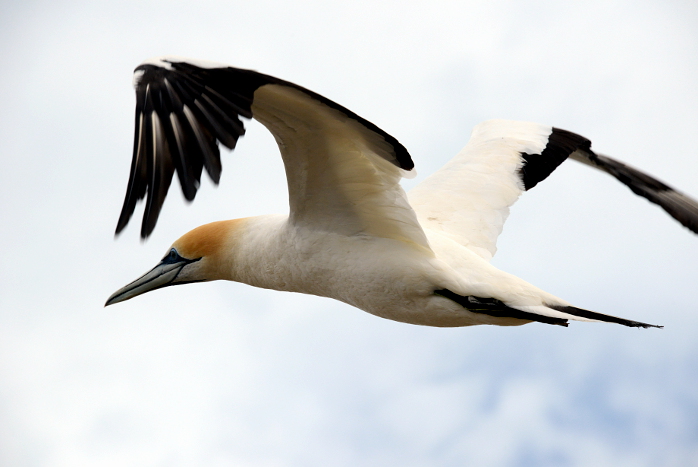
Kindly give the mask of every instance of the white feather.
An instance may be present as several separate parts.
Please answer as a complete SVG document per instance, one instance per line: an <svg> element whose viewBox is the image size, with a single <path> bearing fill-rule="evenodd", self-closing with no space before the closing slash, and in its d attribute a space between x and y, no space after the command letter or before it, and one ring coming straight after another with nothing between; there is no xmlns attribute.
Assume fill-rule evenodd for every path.
<svg viewBox="0 0 698 467"><path fill-rule="evenodd" d="M553 127L533 123L498 120L492 120L479 124L473 129L470 141L457 155L442 168L411 190L408 196L422 226L440 233L467 247L485 259L490 260L496 251L496 241L509 214L509 207L518 199L524 188L518 173L523 162L520 153L538 154L544 149Z"/></svg>

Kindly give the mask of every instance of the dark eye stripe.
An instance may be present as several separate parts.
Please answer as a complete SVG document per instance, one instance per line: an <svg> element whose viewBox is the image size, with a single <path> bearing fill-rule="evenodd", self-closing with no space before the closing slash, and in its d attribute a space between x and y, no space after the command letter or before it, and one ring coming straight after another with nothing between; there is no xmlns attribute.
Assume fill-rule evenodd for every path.
<svg viewBox="0 0 698 467"><path fill-rule="evenodd" d="M161 259L161 264L166 264L185 263L187 264L199 261L201 257L193 259L188 259L183 257L177 252L175 248L173 248Z"/></svg>
<svg viewBox="0 0 698 467"><path fill-rule="evenodd" d="M179 262L184 261L184 257L183 259L173 247L163 258L161 262L167 264L171 264Z"/></svg>

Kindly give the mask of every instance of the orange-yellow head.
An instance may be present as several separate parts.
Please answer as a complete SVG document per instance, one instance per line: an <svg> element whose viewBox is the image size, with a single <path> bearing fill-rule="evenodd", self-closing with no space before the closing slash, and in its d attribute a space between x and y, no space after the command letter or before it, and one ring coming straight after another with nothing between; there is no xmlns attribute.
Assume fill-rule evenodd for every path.
<svg viewBox="0 0 698 467"><path fill-rule="evenodd" d="M227 221L220 221L200 226L187 233L174 242L159 264L142 276L114 293L107 301L105 306L124 301L144 293L167 286L222 279L226 279L226 271L230 267L228 254L233 247L240 229L245 222L245 218Z"/></svg>

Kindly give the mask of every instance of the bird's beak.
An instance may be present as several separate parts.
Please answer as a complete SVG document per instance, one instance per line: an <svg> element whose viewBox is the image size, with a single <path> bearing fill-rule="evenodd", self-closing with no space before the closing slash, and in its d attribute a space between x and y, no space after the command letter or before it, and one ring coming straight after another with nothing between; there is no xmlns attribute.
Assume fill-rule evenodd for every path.
<svg viewBox="0 0 698 467"><path fill-rule="evenodd" d="M112 294L106 302L104 307L127 300L139 295L153 290L171 285L184 267L194 261L185 259L180 257L178 261L173 261L167 257L153 269L134 281Z"/></svg>

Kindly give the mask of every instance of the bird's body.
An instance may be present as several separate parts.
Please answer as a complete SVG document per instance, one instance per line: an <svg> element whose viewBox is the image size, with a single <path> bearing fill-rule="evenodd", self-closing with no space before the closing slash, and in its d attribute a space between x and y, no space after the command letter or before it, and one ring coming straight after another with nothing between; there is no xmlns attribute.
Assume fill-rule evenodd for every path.
<svg viewBox="0 0 698 467"><path fill-rule="evenodd" d="M269 289L312 294L336 299L380 317L408 323L433 326L463 326L480 324L519 325L534 321L566 326L568 319L613 322L641 328L649 325L579 308L489 264L510 207L522 193L544 179L569 156L612 174L636 192L658 204L694 232L698 227L698 203L647 175L592 151L588 139L553 127L524 122L492 121L477 125L467 146L449 163L406 195L398 182L414 168L408 152L396 139L340 105L294 84L254 72L217 65L171 58L151 60L136 68L137 111L134 156L129 186L117 232L126 225L138 200L148 194L142 232L144 238L152 231L175 169L186 198L193 199L204 166L216 183L221 172L217 142L233 148L244 130L238 117L255 118L272 132L280 148L287 174L290 210L288 215L268 215L211 223L193 230L177 240L156 268L114 294L106 304L119 302L153 289L176 284L212 280L229 280Z"/></svg>
<svg viewBox="0 0 698 467"><path fill-rule="evenodd" d="M470 312L452 300L436 294L435 290L446 289L463 296L492 297L521 307L542 306L544 300L559 305L568 304L514 276L501 271L468 249L434 232L429 238L433 249L402 240L365 235L344 235L316 230L294 225L286 215L265 215L248 218L217 222L198 227L172 245L185 258L200 255L210 247L197 243L211 239L225 239L227 243L210 248L217 253L205 255L200 265L210 280L229 280L267 289L310 294L336 299L383 318L414 324L436 326L462 326L478 324L520 325L525 321ZM219 260L215 255L223 253L225 260ZM214 260L206 263L206 257Z"/></svg>

